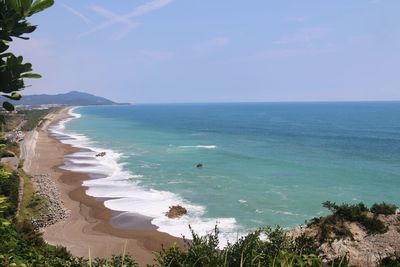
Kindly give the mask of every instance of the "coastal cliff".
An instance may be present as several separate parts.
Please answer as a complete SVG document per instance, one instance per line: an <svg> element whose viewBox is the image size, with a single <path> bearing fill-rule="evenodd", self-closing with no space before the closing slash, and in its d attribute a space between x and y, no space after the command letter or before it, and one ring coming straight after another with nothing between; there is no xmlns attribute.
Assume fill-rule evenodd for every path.
<svg viewBox="0 0 400 267"><path fill-rule="evenodd" d="M395 206L384 203L380 204L375 204L371 209L367 209L362 203L353 205L337 205L333 203L333 214L323 217L315 218L305 227L298 228L289 232L289 235L295 237L303 235L313 238L316 242L318 249L319 255L327 261L346 256L351 266L378 266L383 259L393 257L398 258L400 254L400 214ZM387 209L374 209L374 207L383 207Z"/></svg>

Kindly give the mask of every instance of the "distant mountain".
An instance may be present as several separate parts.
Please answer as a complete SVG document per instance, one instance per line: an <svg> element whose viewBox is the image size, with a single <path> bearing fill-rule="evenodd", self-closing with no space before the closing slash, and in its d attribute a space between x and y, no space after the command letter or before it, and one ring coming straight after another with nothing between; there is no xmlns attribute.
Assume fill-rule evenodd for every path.
<svg viewBox="0 0 400 267"><path fill-rule="evenodd" d="M4 101L8 101L13 102L14 105L36 105L49 104L72 105L77 105L81 106L90 105L118 105L119 103L114 102L105 98L86 93L76 91L72 91L64 94L49 95L45 94L33 95L23 95L22 99L18 101L11 101L4 98L0 100Z"/></svg>

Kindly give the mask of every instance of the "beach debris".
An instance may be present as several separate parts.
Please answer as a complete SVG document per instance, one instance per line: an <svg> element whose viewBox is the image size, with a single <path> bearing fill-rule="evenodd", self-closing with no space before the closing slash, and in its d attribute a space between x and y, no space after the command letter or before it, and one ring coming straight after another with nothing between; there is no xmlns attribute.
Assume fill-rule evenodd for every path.
<svg viewBox="0 0 400 267"><path fill-rule="evenodd" d="M101 152L97 154L96 153L96 157L104 157L106 154L106 152Z"/></svg>
<svg viewBox="0 0 400 267"><path fill-rule="evenodd" d="M166 216L171 219L179 218L184 215L187 214L187 209L179 205L173 205L175 206L170 206L168 212L166 212Z"/></svg>
<svg viewBox="0 0 400 267"><path fill-rule="evenodd" d="M201 163L199 163L195 166L198 168L202 168L203 166L203 164Z"/></svg>

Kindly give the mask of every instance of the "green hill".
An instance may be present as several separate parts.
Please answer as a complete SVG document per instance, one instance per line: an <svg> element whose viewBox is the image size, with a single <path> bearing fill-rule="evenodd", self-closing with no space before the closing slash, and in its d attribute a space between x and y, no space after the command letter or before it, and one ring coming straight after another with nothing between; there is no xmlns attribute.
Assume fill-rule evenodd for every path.
<svg viewBox="0 0 400 267"><path fill-rule="evenodd" d="M17 101L9 101L16 105L40 105L48 104L71 105L77 105L81 106L90 105L118 105L119 103L114 102L105 98L86 93L76 91L72 91L64 94L48 95L49 94L30 95L24 95L21 100ZM8 101L4 97L3 101Z"/></svg>

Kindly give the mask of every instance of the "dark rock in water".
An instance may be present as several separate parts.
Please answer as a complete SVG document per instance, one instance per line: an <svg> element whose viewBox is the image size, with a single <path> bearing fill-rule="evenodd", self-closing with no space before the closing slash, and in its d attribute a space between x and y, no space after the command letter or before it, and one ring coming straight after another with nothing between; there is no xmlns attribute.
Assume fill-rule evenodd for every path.
<svg viewBox="0 0 400 267"><path fill-rule="evenodd" d="M202 168L204 166L202 165L204 164L200 163L195 166L198 168Z"/></svg>
<svg viewBox="0 0 400 267"><path fill-rule="evenodd" d="M101 152L97 154L96 153L96 157L104 157L106 154L106 152Z"/></svg>
<svg viewBox="0 0 400 267"><path fill-rule="evenodd" d="M178 218L186 214L187 214L187 209L179 205L176 205L174 206L169 207L169 211L166 214L167 217L173 219Z"/></svg>

